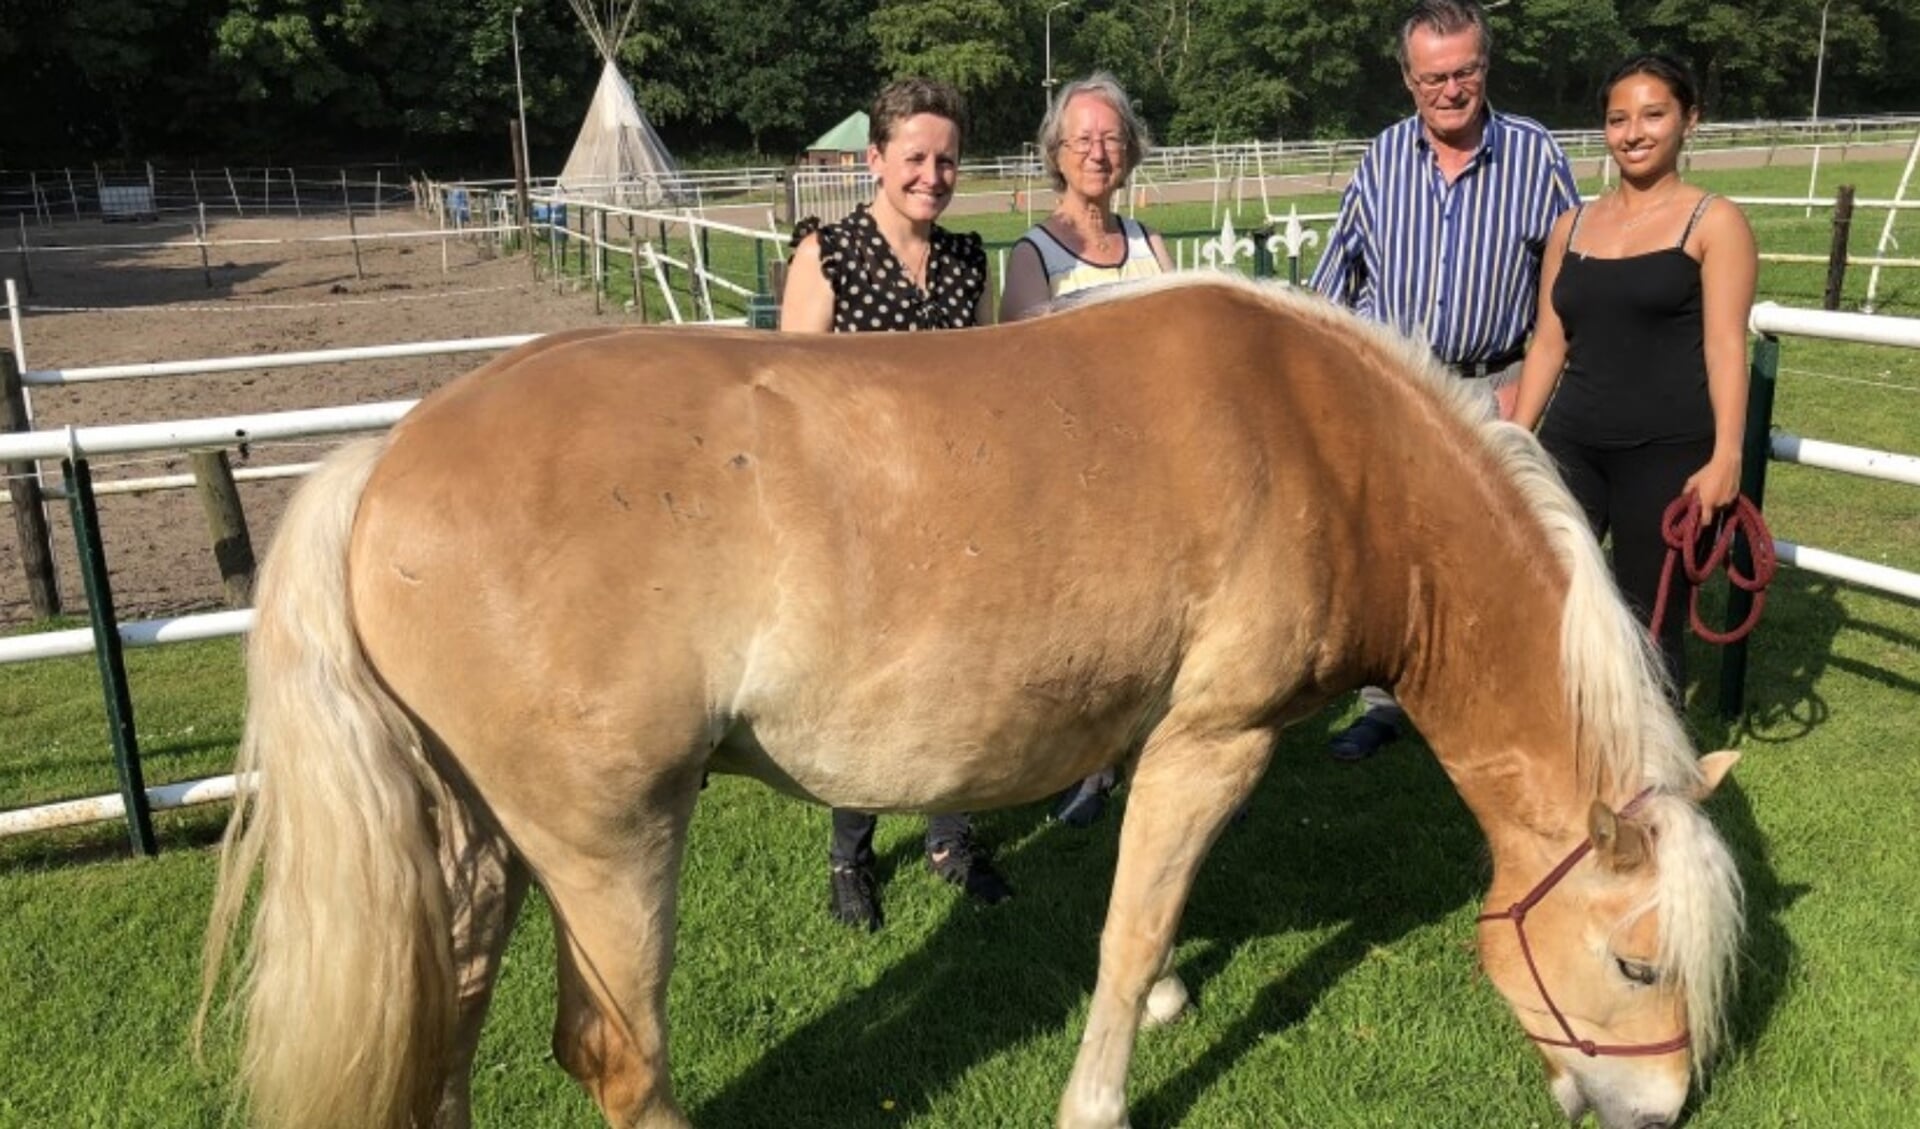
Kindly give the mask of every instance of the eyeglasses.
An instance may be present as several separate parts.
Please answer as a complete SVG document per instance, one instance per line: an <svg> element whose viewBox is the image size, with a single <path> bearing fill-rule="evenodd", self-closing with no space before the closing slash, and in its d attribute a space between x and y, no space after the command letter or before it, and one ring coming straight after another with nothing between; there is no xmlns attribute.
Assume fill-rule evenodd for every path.
<svg viewBox="0 0 1920 1129"><path fill-rule="evenodd" d="M1077 155L1085 155L1091 152L1096 146L1105 151L1115 153L1123 152L1126 147L1125 138L1113 135L1099 136L1078 136L1063 141L1064 146Z"/></svg>
<svg viewBox="0 0 1920 1129"><path fill-rule="evenodd" d="M1477 62L1448 73L1442 74L1421 74L1412 76L1413 83L1421 91L1427 93L1437 93L1443 90L1451 83L1456 83L1464 88L1476 85L1484 76L1487 65L1483 62Z"/></svg>

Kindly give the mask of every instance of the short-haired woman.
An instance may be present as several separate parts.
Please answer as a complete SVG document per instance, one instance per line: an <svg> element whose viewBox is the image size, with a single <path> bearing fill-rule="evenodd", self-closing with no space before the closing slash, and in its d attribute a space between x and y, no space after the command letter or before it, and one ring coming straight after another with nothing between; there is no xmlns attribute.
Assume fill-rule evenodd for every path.
<svg viewBox="0 0 1920 1129"><path fill-rule="evenodd" d="M986 255L979 235L950 233L935 223L950 202L957 180L965 104L958 93L944 83L909 77L883 88L871 109L867 161L877 183L874 198L838 222L824 225L808 219L795 226L795 246L781 307L781 329L802 332L884 332L964 328L989 321ZM872 931L883 921L871 847L877 818L867 813L835 808L830 853L830 912L838 921ZM930 870L978 901L994 905L1012 894L973 835L969 815L948 814L929 817L925 843Z"/></svg>

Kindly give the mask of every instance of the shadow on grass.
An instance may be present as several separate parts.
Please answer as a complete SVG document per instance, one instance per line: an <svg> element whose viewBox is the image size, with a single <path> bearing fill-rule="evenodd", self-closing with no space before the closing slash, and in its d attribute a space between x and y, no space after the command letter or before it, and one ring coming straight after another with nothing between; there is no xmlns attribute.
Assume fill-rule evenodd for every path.
<svg viewBox="0 0 1920 1129"><path fill-rule="evenodd" d="M1722 784L1705 808L1732 851L1746 889L1747 935L1739 972L1739 985L1729 1007L1730 1053L1737 1055L1752 1047L1763 1037L1782 1000L1796 949L1781 917L1812 888L1803 884L1781 884L1769 859L1769 840L1760 827L1747 796L1737 782L1738 769Z"/></svg>
<svg viewBox="0 0 1920 1129"><path fill-rule="evenodd" d="M988 837L1018 844L998 859L1020 893L1009 905L985 912L957 900L922 948L886 967L872 986L839 1003L760 1056L750 1068L690 1113L699 1125L897 1126L903 1117L930 1114L943 1092L974 1065L1030 1038L1058 1039L1068 1054L1097 968L1097 939L1118 848L1113 814L1088 833L1038 825L1044 808L980 816ZM1291 931L1337 929L1302 961L1286 970L1201 1058L1135 1102L1145 1123L1173 1124L1258 1041L1301 1018L1371 950L1448 915L1477 895L1485 873L1482 837L1435 760L1411 741L1362 766L1336 765L1324 755L1329 713L1289 733L1241 822L1227 830L1203 869L1182 924L1182 942L1204 941L1178 969L1203 1008L1208 985L1248 941ZM912 839L881 862L885 871L915 865L920 843ZM894 1099L892 1110L866 1098L878 1093ZM1026 1119L1044 1120L1050 1106Z"/></svg>
<svg viewBox="0 0 1920 1129"><path fill-rule="evenodd" d="M1692 712L1697 734L1718 736L1702 743L1724 744L1736 735L1756 742L1781 743L1797 740L1826 722L1831 709L1817 689L1831 661L1834 640L1848 624L1848 617L1837 596L1838 582L1790 568L1779 573L1771 586L1762 619L1746 643L1749 652L1744 701L1737 727L1729 728L1715 714L1710 720L1705 704L1712 686L1715 705L1725 651L1710 647L1717 661L1692 663L1700 675ZM1711 624L1721 623L1718 599L1713 608L1703 610ZM1693 640L1694 656L1710 646Z"/></svg>

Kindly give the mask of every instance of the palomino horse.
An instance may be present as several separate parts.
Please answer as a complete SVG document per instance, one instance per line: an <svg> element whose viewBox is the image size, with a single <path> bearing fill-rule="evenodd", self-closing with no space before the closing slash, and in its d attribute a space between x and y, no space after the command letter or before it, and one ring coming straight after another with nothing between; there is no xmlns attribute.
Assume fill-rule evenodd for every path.
<svg viewBox="0 0 1920 1129"><path fill-rule="evenodd" d="M230 828L210 937L209 994L255 870L263 872L243 973L246 1078L256 1119L284 1127L464 1124L470 1063L504 943L529 880L547 891L562 939L555 1053L615 1125L685 1125L670 1088L665 1008L683 844L704 773L740 772L821 804L876 811L974 810L1036 801L1125 756L1132 783L1087 1027L1057 1115L1063 1127L1125 1125L1125 1081L1142 1013L1176 1013L1184 996L1168 960L1196 868L1268 766L1276 728L1364 682L1395 685L1492 844L1494 916L1478 929L1484 966L1545 1058L1553 1092L1567 1112L1638 1129L1674 1118L1718 1031L1740 925L1739 882L1722 843L1696 806L1733 757L1695 758L1585 523L1533 441L1405 343L1314 300L1214 278L1157 285L1022 325L952 334L831 337L707 331L577 332L537 341L434 393L389 434L332 456L287 511L260 579L241 770L261 774Z"/></svg>

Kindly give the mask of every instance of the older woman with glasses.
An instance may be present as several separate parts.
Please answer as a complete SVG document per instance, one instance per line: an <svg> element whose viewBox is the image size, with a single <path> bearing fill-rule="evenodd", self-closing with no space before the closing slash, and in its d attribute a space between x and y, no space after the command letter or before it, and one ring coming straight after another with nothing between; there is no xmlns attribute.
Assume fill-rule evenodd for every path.
<svg viewBox="0 0 1920 1129"><path fill-rule="evenodd" d="M1039 131L1039 149L1058 201L1053 212L1019 239L1008 261L999 318L1007 322L1039 313L1053 300L1097 285L1152 276L1173 268L1162 238L1135 221L1117 215L1112 204L1145 154L1151 141L1123 88L1109 73L1100 72L1064 86L1053 101Z"/></svg>

